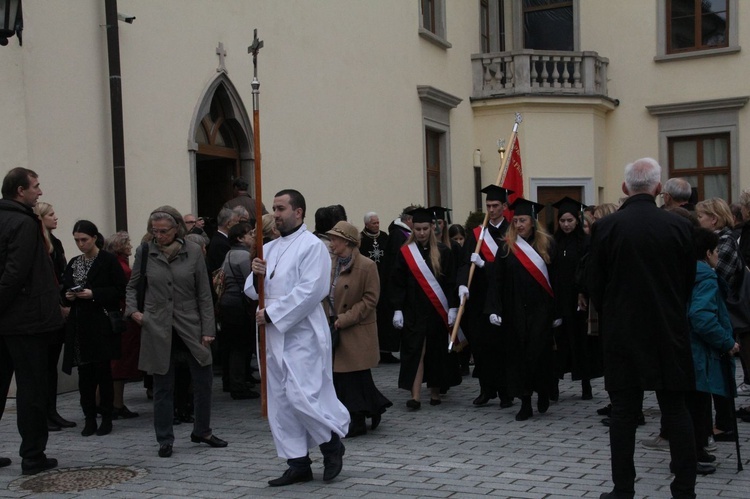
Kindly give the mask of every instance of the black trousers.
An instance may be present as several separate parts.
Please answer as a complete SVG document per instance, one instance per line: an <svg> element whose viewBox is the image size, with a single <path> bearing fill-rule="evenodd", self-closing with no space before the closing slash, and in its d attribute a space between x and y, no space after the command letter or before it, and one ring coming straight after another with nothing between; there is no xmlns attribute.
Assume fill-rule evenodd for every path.
<svg viewBox="0 0 750 499"><path fill-rule="evenodd" d="M78 366L80 403L86 419L96 419L96 395L97 387L99 388L100 402L100 406L102 410L102 417L106 419L111 419L112 417L114 390L111 368L111 364L108 359L107 361L89 363Z"/></svg>
<svg viewBox="0 0 750 499"><path fill-rule="evenodd" d="M63 346L62 342L53 341L49 346L47 367L48 371L48 412L50 416L56 415L57 411L57 390L59 370L58 365L59 357Z"/></svg>
<svg viewBox="0 0 750 499"><path fill-rule="evenodd" d="M686 401L693 422L696 453L701 454L702 450L707 444L708 437L713 434L713 426L711 406L711 394L705 392L693 391L687 394Z"/></svg>
<svg viewBox="0 0 750 499"><path fill-rule="evenodd" d="M24 459L38 459L43 457L48 438L47 421L48 407L47 384L48 373L47 368L49 338L47 334L33 334L31 335L0 335L0 419L3 414L7 399L7 395L12 377L15 371L17 392L16 398L17 412L17 426L22 440L19 455Z"/></svg>
<svg viewBox="0 0 750 499"><path fill-rule="evenodd" d="M670 486L673 498L695 498L696 468L697 464L693 425L685 401L686 393L678 391L656 390L656 396L662 415L662 425L669 436L671 460L670 467L675 476ZM633 498L635 494L634 485L636 475L634 461L637 420L642 410L643 390L635 388L622 390L608 391L612 405L610 421L610 439L612 476L614 484L614 496L620 498Z"/></svg>

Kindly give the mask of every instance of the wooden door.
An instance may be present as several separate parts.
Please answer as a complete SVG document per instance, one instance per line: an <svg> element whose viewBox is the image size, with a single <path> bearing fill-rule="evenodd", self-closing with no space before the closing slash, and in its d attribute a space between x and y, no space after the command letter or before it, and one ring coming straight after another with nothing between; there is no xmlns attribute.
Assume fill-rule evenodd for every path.
<svg viewBox="0 0 750 499"><path fill-rule="evenodd" d="M583 200L583 186L546 186L537 188L537 202L546 206L541 212L539 216L539 222L550 234L554 234L558 224L556 210L552 205L566 196L579 201Z"/></svg>

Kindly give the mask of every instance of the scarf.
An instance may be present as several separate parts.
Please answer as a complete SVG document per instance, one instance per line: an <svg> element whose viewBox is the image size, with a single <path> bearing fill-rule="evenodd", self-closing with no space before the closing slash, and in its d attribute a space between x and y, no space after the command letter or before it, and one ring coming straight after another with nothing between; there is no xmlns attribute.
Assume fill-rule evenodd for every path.
<svg viewBox="0 0 750 499"><path fill-rule="evenodd" d="M167 245L162 245L156 244L157 248L163 253L170 263L176 259L179 252L182 247L183 243L181 239L175 238L172 242Z"/></svg>

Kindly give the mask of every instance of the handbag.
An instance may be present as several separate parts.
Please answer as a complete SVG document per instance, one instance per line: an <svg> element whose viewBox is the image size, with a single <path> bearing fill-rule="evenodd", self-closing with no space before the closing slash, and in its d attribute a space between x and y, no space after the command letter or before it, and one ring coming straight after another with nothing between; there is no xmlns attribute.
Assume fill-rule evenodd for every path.
<svg viewBox="0 0 750 499"><path fill-rule="evenodd" d="M145 295L147 287L147 274L146 276L148 257L149 256L148 249L149 247L147 242L143 242L140 247L141 260L139 282L138 280L136 292L137 308L139 312L143 313L145 305Z"/></svg>
<svg viewBox="0 0 750 499"><path fill-rule="evenodd" d="M122 312L119 310L110 310L104 309L105 314L108 318L111 326L111 330L113 334L120 334L124 333L126 329L126 325L123 316Z"/></svg>
<svg viewBox="0 0 750 499"><path fill-rule="evenodd" d="M335 327L335 323L337 319L336 315L329 317L329 325L331 336L332 350L335 350L338 346L340 342L340 330Z"/></svg>
<svg viewBox="0 0 750 499"><path fill-rule="evenodd" d="M750 270L745 264L741 276L741 281L732 289L728 293L725 301L728 310L735 335L738 336L750 332Z"/></svg>

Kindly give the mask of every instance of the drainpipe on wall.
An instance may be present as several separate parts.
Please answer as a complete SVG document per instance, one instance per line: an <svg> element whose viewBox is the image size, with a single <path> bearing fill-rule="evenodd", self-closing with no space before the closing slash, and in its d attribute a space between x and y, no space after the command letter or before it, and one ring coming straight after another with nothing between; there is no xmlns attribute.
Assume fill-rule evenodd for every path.
<svg viewBox="0 0 750 499"><path fill-rule="evenodd" d="M116 231L127 231L127 209L123 121L121 76L117 4L117 0L104 0L105 8L109 73L113 166L115 213Z"/></svg>

